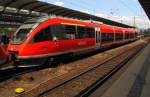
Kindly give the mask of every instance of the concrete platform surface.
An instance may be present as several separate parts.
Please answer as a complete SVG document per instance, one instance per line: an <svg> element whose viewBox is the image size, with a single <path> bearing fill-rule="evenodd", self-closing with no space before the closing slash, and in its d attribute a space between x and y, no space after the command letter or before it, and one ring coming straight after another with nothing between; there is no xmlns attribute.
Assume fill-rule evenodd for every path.
<svg viewBox="0 0 150 97"><path fill-rule="evenodd" d="M118 74L115 74L113 78L109 80L92 94L88 97L150 97L150 68L149 70L150 64L150 44L148 44L138 55L127 64L126 69L125 68L123 72L123 70L118 72Z"/></svg>

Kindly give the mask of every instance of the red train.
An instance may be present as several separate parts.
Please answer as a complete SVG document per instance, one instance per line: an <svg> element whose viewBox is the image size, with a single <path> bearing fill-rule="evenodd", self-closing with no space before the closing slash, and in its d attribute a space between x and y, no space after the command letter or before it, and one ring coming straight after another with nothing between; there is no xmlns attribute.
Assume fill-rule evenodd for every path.
<svg viewBox="0 0 150 97"><path fill-rule="evenodd" d="M31 66L38 65L44 62L48 62L54 58L59 56L62 55L73 55L90 52L103 47L109 46L113 44L123 43L125 42L132 41L136 39L136 32L133 28L128 28L116 27L99 23L87 21L83 21L72 19L62 18L58 17L55 17L51 18L44 18L32 19L28 21L19 28L13 36L8 46L8 51L12 56L12 60L16 60L14 61L22 63L18 66ZM31 65L30 63L35 63Z"/></svg>

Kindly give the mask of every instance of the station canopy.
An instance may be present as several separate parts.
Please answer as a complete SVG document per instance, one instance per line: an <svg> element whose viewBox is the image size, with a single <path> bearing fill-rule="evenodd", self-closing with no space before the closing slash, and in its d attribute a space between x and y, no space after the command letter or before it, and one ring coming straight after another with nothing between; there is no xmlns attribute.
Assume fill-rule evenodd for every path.
<svg viewBox="0 0 150 97"><path fill-rule="evenodd" d="M18 26L20 25L28 19L41 16L44 15L53 15L66 17L71 18L73 18L85 20L92 20L102 22L106 24L117 26L128 27L133 27L128 25L127 25L113 21L111 20L96 16L86 13L74 10L51 4L50 4L46 2L35 0L0 0L0 24L1 28L2 26L6 27L6 26L10 27L14 26Z"/></svg>
<svg viewBox="0 0 150 97"><path fill-rule="evenodd" d="M139 0L139 1L141 4L146 13L150 20L150 0Z"/></svg>

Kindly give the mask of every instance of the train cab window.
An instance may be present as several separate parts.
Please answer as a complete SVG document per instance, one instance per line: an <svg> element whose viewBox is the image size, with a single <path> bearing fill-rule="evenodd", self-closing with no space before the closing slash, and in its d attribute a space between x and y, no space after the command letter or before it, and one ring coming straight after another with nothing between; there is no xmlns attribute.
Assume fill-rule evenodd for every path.
<svg viewBox="0 0 150 97"><path fill-rule="evenodd" d="M18 31L14 36L11 41L13 44L19 44L23 43L23 42L27 37L31 30L31 28L26 28L22 29L18 30Z"/></svg>
<svg viewBox="0 0 150 97"><path fill-rule="evenodd" d="M50 27L48 27L43 29L35 35L33 39L34 42L41 42L45 41L52 40L52 34L50 32Z"/></svg>
<svg viewBox="0 0 150 97"><path fill-rule="evenodd" d="M64 25L64 35L65 39L75 39L76 33L76 26L68 25Z"/></svg>

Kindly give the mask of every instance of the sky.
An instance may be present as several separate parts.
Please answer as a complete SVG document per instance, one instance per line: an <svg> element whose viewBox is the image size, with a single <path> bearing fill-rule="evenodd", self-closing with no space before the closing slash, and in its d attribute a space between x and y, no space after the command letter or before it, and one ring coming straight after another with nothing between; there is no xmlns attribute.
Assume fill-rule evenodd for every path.
<svg viewBox="0 0 150 97"><path fill-rule="evenodd" d="M70 8L76 10L82 11L83 12L92 14L98 16L113 20L119 22L130 25L134 25L134 20L135 22L137 27L142 28L146 28L150 27L150 22L144 11L138 1L139 0L39 0L42 1L54 4L65 7Z"/></svg>

